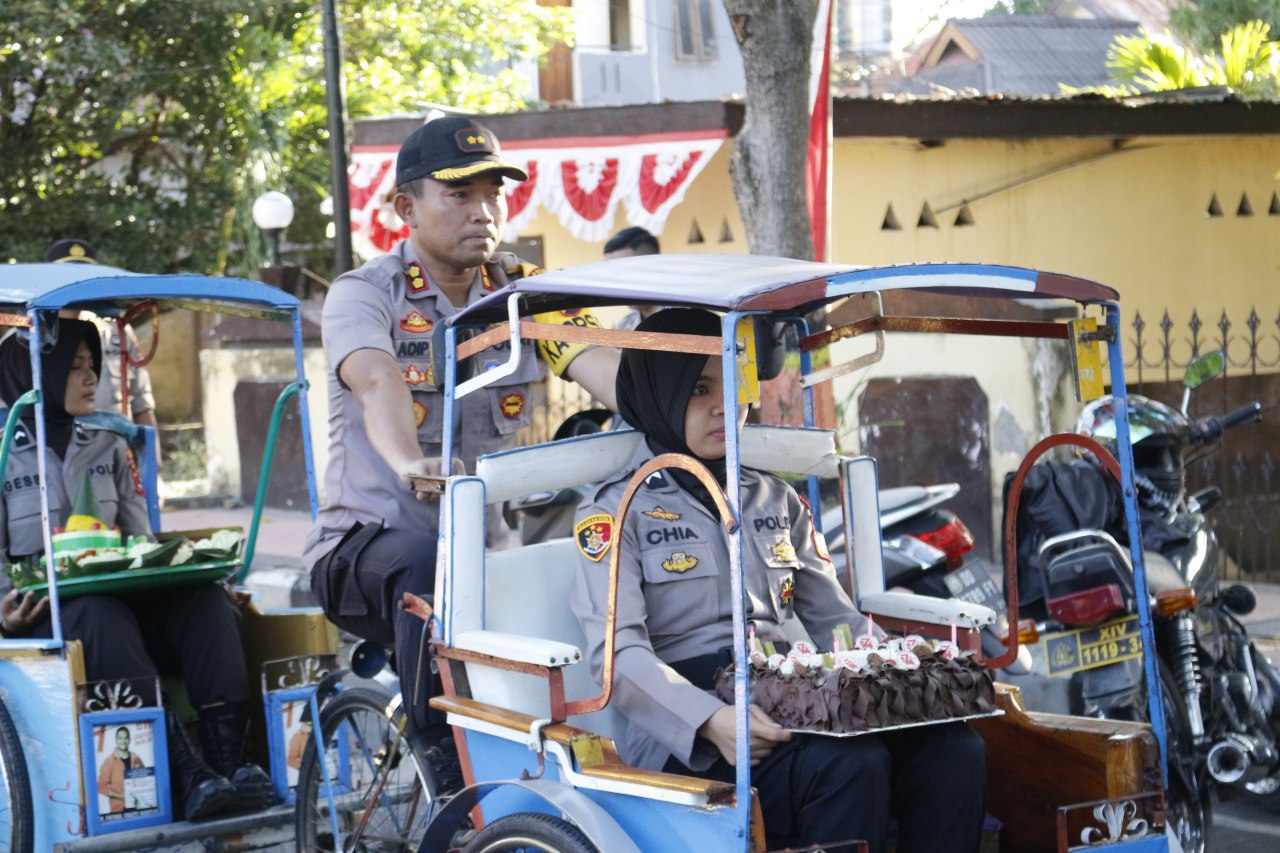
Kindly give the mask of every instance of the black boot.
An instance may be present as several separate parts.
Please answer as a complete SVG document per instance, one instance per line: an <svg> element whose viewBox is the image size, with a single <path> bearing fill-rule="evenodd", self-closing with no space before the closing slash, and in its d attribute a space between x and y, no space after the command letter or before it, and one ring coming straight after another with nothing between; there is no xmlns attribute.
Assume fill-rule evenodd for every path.
<svg viewBox="0 0 1280 853"><path fill-rule="evenodd" d="M232 804L236 793L230 782L213 771L205 762L190 739L182 722L173 710L168 710L166 717L171 774L176 792L181 803L185 819L191 821L204 819L223 813Z"/></svg>
<svg viewBox="0 0 1280 853"><path fill-rule="evenodd" d="M206 757L214 771L230 780L235 792L235 800L230 810L237 813L265 809L274 804L275 794L270 777L258 766L244 761L244 751L250 724L247 703L222 703L200 709L200 734Z"/></svg>

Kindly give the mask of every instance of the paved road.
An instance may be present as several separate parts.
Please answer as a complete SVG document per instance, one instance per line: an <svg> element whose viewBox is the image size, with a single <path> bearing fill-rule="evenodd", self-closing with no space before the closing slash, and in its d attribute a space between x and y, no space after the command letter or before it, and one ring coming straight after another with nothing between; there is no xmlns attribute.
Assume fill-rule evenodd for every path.
<svg viewBox="0 0 1280 853"><path fill-rule="evenodd" d="M1273 853L1280 848L1280 812L1262 809L1237 797L1227 802L1221 802L1215 799L1210 842L1210 851L1230 851L1234 853Z"/></svg>

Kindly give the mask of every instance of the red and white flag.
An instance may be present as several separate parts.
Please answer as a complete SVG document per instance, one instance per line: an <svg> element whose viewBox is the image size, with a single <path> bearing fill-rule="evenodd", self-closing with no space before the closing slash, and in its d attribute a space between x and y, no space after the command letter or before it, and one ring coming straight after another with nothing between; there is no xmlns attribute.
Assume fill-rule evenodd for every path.
<svg viewBox="0 0 1280 853"><path fill-rule="evenodd" d="M828 222L830 206L831 125L830 69L833 4L830 0L820 0L814 27L814 35L811 48L809 98L811 108L806 175L806 193L811 224L815 261L828 261Z"/></svg>

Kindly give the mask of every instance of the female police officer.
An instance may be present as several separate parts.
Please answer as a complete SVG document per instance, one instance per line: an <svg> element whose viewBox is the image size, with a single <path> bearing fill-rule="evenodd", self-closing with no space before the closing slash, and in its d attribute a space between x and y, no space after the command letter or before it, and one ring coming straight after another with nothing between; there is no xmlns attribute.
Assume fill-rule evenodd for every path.
<svg viewBox="0 0 1280 853"><path fill-rule="evenodd" d="M250 695L239 631L240 614L222 586L205 583L192 586L132 592L127 596L87 595L63 600L61 607L63 637L82 641L86 678L153 685L161 669L183 673L192 703L200 713L202 738L211 769L190 744L181 724L170 720L170 759L187 819L207 817L230 809L264 807L271 802L271 782L259 767L242 763ZM92 413L102 362L100 338L93 323L61 317L51 329L57 337L41 356L45 419L47 488L51 523L65 525L78 493L87 481L99 506L99 521L120 528L122 535L151 535L144 499L134 477L134 464L125 440L115 432L76 420ZM44 550L34 406L16 428L0 501L0 550L8 560L39 560ZM0 628L6 636L52 636L47 599L19 594L0 580ZM34 385L26 334L14 330L0 344L0 395L9 405Z"/></svg>
<svg viewBox="0 0 1280 853"><path fill-rule="evenodd" d="M668 469L649 478L635 498L624 529L603 540L621 548L613 700L631 722L620 749L634 766L733 781L735 754L734 710L710 692L715 669L731 660L733 628L727 540L707 490L687 471ZM841 739L791 734L751 707L752 784L758 789L770 848L865 838L872 851L884 851L890 835L890 817L897 818L897 851L977 850L983 821L984 749L981 739L961 723ZM768 473L744 469L741 478L741 516L744 535L743 568L750 619L759 638L783 640L782 623L793 611L813 637L830 637L832 628L848 622L856 634L865 622L837 581L806 506L790 486ZM726 447L720 358L680 353L625 350L617 380L618 412L646 437L629 465L597 487L578 509L579 529L611 523L629 476L652 456L671 451L698 457L723 485ZM601 564L610 545L584 538L573 608L583 626L594 673L601 674L608 576ZM636 330L720 336L721 319L705 311L672 308L647 318Z"/></svg>

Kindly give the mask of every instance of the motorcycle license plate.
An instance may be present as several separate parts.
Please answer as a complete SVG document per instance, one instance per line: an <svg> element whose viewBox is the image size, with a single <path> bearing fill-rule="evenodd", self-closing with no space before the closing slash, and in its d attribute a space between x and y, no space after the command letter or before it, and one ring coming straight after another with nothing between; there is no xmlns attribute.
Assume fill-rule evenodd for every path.
<svg viewBox="0 0 1280 853"><path fill-rule="evenodd" d="M1137 614L1094 627L1049 635L1044 638L1046 660L1049 676L1059 676L1096 668L1142 656L1142 643Z"/></svg>

